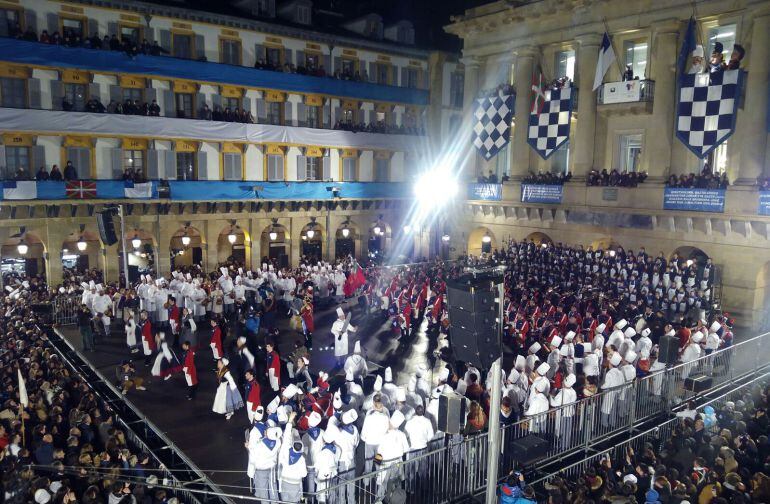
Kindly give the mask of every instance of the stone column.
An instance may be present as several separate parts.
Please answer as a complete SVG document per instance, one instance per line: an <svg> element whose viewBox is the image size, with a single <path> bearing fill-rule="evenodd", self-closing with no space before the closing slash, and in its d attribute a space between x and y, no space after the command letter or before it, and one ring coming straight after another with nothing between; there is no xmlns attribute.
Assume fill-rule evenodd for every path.
<svg viewBox="0 0 770 504"><path fill-rule="evenodd" d="M588 34L577 37L578 49L577 59L578 97L580 108L577 114L576 129L574 134L573 159L573 175L577 177L585 177L593 167L594 159L596 119L596 93L592 88L598 60L598 53L600 38L598 34Z"/></svg>
<svg viewBox="0 0 770 504"><path fill-rule="evenodd" d="M649 176L658 179L667 177L670 171L671 165L672 146L675 136L673 125L675 110L676 76L675 71L675 62L678 51L677 41L679 26L679 21L662 22L654 31L653 49L650 54L651 66L651 79L655 81L655 92L651 124L655 126L647 130L645 144L649 162Z"/></svg>
<svg viewBox="0 0 770 504"><path fill-rule="evenodd" d="M515 115L511 154L511 179L520 180L529 172L531 149L527 142L528 123L529 119L533 64L536 49L528 46L515 49L516 58L515 69L515 84L516 94Z"/></svg>
<svg viewBox="0 0 770 504"><path fill-rule="evenodd" d="M770 59L770 14L766 11L752 19L752 34L746 56L748 70L743 109L739 113L735 134L728 142L736 144L736 149L729 147L730 166L734 172L737 168L737 183L754 184L757 177L767 175L768 171L765 167L765 158L767 142L767 134L768 80L769 76L767 64ZM728 173L732 181L736 178L733 173Z"/></svg>
<svg viewBox="0 0 770 504"><path fill-rule="evenodd" d="M178 229L184 227L184 223L177 221L175 217L165 216L157 223L158 229L154 229L155 225L150 225L146 223L141 224L153 230L153 235L156 241L154 249L156 251L155 260L155 271L157 276L164 276L171 273L171 243L172 237Z"/></svg>
<svg viewBox="0 0 770 504"><path fill-rule="evenodd" d="M465 69L464 80L463 111L462 117L463 131L470 131L473 126L473 112L475 99L479 91L481 76L481 60L475 57L466 56L460 60L463 64ZM465 147L465 155L461 155L459 159L464 160L466 164L463 168L463 172L467 178L475 179L478 172L478 165L479 159L469 137L469 141Z"/></svg>
<svg viewBox="0 0 770 504"><path fill-rule="evenodd" d="M218 265L218 240L221 229L224 225L222 221L218 220L207 220L202 227L205 241L206 256L204 259L204 267L207 272L211 272L216 270Z"/></svg>

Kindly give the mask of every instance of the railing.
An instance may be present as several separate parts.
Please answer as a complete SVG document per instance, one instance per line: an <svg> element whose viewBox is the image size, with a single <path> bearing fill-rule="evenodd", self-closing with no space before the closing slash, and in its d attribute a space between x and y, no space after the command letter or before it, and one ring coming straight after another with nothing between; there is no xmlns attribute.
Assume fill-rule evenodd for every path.
<svg viewBox="0 0 770 504"><path fill-rule="evenodd" d="M534 434L548 443L547 455L538 464L552 463L593 447L624 431L630 432L643 421L672 411L694 397L694 393L684 389L683 379L702 373L712 378L712 389L728 384L770 365L765 353L770 343L770 333L766 333L687 363L682 363L627 384L542 414L526 418L502 429L500 468L498 474L503 475L521 466L512 450L507 449L512 442ZM444 440L445 445L421 455L331 487L328 492L342 491L343 486L358 497L356 502L373 503L385 490L385 483L393 479L398 485L403 480L408 502L421 503L437 503L450 502L481 491L486 485L488 470L486 459L488 447L488 433L483 433L466 438L458 436Z"/></svg>
<svg viewBox="0 0 770 504"><path fill-rule="evenodd" d="M53 322L58 326L62 326L75 325L77 322L77 312L82 300L82 296L75 294L69 295L58 295L52 300L53 314Z"/></svg>
<svg viewBox="0 0 770 504"><path fill-rule="evenodd" d="M598 105L646 102L652 102L654 98L655 81L649 80L630 80L632 81L612 82L603 84L599 90L597 101Z"/></svg>

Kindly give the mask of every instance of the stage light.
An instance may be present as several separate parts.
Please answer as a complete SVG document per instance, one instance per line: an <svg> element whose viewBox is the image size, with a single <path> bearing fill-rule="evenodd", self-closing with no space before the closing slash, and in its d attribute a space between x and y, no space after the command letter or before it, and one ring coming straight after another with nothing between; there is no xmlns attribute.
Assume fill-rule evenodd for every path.
<svg viewBox="0 0 770 504"><path fill-rule="evenodd" d="M277 240L278 236L278 234L276 231L272 230L269 233L269 238L272 242L273 241Z"/></svg>
<svg viewBox="0 0 770 504"><path fill-rule="evenodd" d="M76 244L77 247L80 252L85 251L87 248L87 244L85 240L81 237Z"/></svg>
<svg viewBox="0 0 770 504"><path fill-rule="evenodd" d="M182 245L186 247L187 245L188 247L191 242L191 238L186 234L184 234L181 238Z"/></svg>
<svg viewBox="0 0 770 504"><path fill-rule="evenodd" d="M449 242L451 238L449 234L444 234L442 237L442 241L446 243L448 243Z"/></svg>
<svg viewBox="0 0 770 504"><path fill-rule="evenodd" d="M433 209L441 206L456 195L458 190L457 180L450 174L451 170L444 168L439 168L423 173L418 179L414 187L414 193L418 203L423 209Z"/></svg>
<svg viewBox="0 0 770 504"><path fill-rule="evenodd" d="M28 252L28 245L24 242L23 238L17 246L17 250L20 255L26 255Z"/></svg>
<svg viewBox="0 0 770 504"><path fill-rule="evenodd" d="M408 224L403 226L403 230L405 234L409 234L412 230L412 227Z"/></svg>
<svg viewBox="0 0 770 504"><path fill-rule="evenodd" d="M345 227L346 228L342 228L341 232L343 237L347 239L350 233L350 232L349 228Z"/></svg>
<svg viewBox="0 0 770 504"><path fill-rule="evenodd" d="M234 244L236 242L237 238L237 236L233 233L232 232L228 234L227 238L230 244Z"/></svg>
<svg viewBox="0 0 770 504"><path fill-rule="evenodd" d="M134 238L131 241L132 245L134 249L138 249L141 246L142 240L135 234Z"/></svg>
<svg viewBox="0 0 770 504"><path fill-rule="evenodd" d="M312 239L315 235L315 231L312 229L308 229L306 233L307 237L307 238Z"/></svg>

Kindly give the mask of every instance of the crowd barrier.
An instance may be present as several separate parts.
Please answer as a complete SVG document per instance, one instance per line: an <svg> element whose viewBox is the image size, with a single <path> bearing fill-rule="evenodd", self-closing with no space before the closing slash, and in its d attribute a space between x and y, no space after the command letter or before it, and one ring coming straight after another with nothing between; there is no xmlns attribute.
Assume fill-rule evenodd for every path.
<svg viewBox="0 0 770 504"><path fill-rule="evenodd" d="M53 312L53 320L56 325L63 326L73 325L77 324L77 312L82 300L80 295L73 294L69 295L58 295L52 300Z"/></svg>

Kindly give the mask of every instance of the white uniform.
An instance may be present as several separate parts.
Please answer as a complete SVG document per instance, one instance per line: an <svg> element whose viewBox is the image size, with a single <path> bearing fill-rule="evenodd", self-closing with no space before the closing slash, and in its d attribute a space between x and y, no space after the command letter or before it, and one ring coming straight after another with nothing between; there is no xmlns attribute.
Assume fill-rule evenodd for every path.
<svg viewBox="0 0 770 504"><path fill-rule="evenodd" d="M529 419L529 428L532 433L545 432L547 419L547 416L542 414L549 410L549 402L547 397L545 394L535 391L533 395L530 396L528 408L525 412L525 416L530 417L535 417ZM535 390L533 386L532 390Z"/></svg>
<svg viewBox="0 0 770 504"><path fill-rule="evenodd" d="M389 416L387 412L371 409L366 414L361 431L361 439L365 444L365 473L371 472L373 464L373 459L377 451L378 447L389 427Z"/></svg>
<svg viewBox="0 0 770 504"><path fill-rule="evenodd" d="M249 462L247 473L253 481L255 492L255 496L260 499L266 499L279 500L279 495L276 483L276 468L281 445L280 440L271 441L264 436L255 443L249 443Z"/></svg>
<svg viewBox="0 0 770 504"><path fill-rule="evenodd" d="M285 426L279 457L280 474L279 479L279 486L280 500L288 502L300 502L302 495L302 488L303 479L307 476L308 472L304 453L304 449L298 452L294 451L293 427L290 423Z"/></svg>
<svg viewBox="0 0 770 504"><path fill-rule="evenodd" d="M622 372L618 369L614 367L608 370L601 387L605 395L602 401L602 405L601 410L604 415L609 415L617 404L619 394L619 390L610 390L622 386L625 382L625 378Z"/></svg>
<svg viewBox="0 0 770 504"><path fill-rule="evenodd" d="M414 415L411 419L407 420L404 425L404 429L408 437L410 445L410 451L422 450L427 447L428 442L434 437L435 432L430 420L424 416Z"/></svg>
<svg viewBox="0 0 770 504"><path fill-rule="evenodd" d="M343 368L346 373L352 373L354 379L363 379L368 373L368 367L365 359L359 354L355 353L348 356L345 361Z"/></svg>
<svg viewBox="0 0 770 504"><path fill-rule="evenodd" d="M338 318L332 325L331 331L334 336L334 351L335 357L340 357L347 356L349 352L348 348L349 340L348 332L356 333L356 328L350 324L347 325L347 328L344 333L342 331L346 321Z"/></svg>

